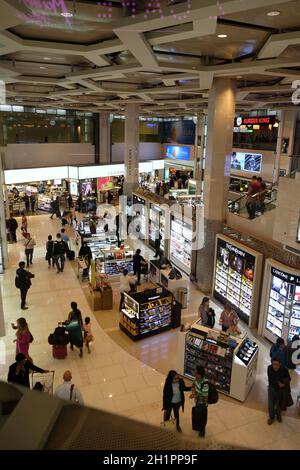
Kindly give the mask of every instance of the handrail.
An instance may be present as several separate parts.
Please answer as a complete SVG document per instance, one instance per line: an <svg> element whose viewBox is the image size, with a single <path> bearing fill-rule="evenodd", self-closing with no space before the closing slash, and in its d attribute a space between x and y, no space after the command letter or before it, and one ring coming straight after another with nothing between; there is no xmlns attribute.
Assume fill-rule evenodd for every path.
<svg viewBox="0 0 300 470"><path fill-rule="evenodd" d="M238 202L243 198L244 198L246 194L242 194L240 197L235 200L228 203L228 207L229 207L237 202Z"/></svg>

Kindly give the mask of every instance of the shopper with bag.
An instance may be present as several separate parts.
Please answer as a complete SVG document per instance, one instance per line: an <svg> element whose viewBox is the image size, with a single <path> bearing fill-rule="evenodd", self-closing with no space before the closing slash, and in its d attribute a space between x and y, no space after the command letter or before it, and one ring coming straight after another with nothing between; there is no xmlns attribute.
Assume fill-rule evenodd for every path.
<svg viewBox="0 0 300 470"><path fill-rule="evenodd" d="M178 432L182 432L180 425L179 414L180 406L184 412L184 404L185 400L184 393L186 391L190 391L191 387L186 386L184 380L180 377L176 371L170 370L166 379L163 391L163 402L164 418L164 422L168 422L170 420L172 412L173 411L176 422L176 428Z"/></svg>
<svg viewBox="0 0 300 470"><path fill-rule="evenodd" d="M46 244L46 253L45 258L47 262L48 260L48 269L51 268L51 261L52 263L52 267L54 267L54 259L53 254L54 242L51 235L48 235L48 240Z"/></svg>
<svg viewBox="0 0 300 470"><path fill-rule="evenodd" d="M64 268L65 260L65 255L68 251L68 247L66 243L61 239L61 235L59 232L56 237L57 238L55 242L54 241L53 254L55 263L57 267L57 273L63 272Z"/></svg>
<svg viewBox="0 0 300 470"><path fill-rule="evenodd" d="M29 271L25 270L25 262L21 261L19 264L19 267L16 272L15 284L16 288L20 289L21 299L21 309L23 310L27 310L28 308L26 305L26 298L29 287L30 289L31 283L31 279L35 277L34 274L30 273Z"/></svg>
<svg viewBox="0 0 300 470"><path fill-rule="evenodd" d="M23 233L25 239L24 243L25 251L27 266L28 267L33 264L33 255L34 247L36 244L35 238L31 237L30 233Z"/></svg>
<svg viewBox="0 0 300 470"><path fill-rule="evenodd" d="M268 402L269 414L268 425L272 424L277 415L278 422L282 423L282 418L281 414L282 410L285 410L287 406L291 406L293 402L290 391L290 382L291 380L289 372L287 368L282 366L279 357L273 357L271 363L268 367L267 371L268 379Z"/></svg>
<svg viewBox="0 0 300 470"><path fill-rule="evenodd" d="M205 437L205 430L207 423L207 413L209 390L209 384L205 377L205 369L201 366L197 366L195 372L195 379L192 386L192 393L190 398L194 398L195 402L195 406L192 410L192 415L193 429L198 431L200 437Z"/></svg>
<svg viewBox="0 0 300 470"><path fill-rule="evenodd" d="M28 360L32 361L31 357L29 355L29 349L30 343L34 342L33 341L33 337L29 329L27 322L25 318L21 317L22 318L17 319L16 326L13 322L11 325L14 330L18 330L16 332L16 338L14 341L16 344L16 354L21 353L25 355Z"/></svg>
<svg viewBox="0 0 300 470"><path fill-rule="evenodd" d="M64 382L56 388L54 395L58 398L62 399L63 400L82 405L84 405L84 401L83 400L82 395L78 387L73 384L72 383L72 375L71 371L68 370L64 372L63 377Z"/></svg>

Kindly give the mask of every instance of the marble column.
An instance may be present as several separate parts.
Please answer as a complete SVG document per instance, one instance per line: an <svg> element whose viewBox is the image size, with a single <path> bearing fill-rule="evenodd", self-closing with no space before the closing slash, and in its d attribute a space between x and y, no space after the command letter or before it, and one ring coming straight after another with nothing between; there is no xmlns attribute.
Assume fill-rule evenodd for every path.
<svg viewBox="0 0 300 470"><path fill-rule="evenodd" d="M233 132L236 95L236 83L234 79L224 78L215 78L209 96L208 106L207 137L204 182L204 236L200 243L197 252L196 277L201 290L207 293L211 291L212 286L215 245L216 236L221 230L226 218L228 193L229 187Z"/></svg>
<svg viewBox="0 0 300 470"><path fill-rule="evenodd" d="M135 104L127 104L125 110L125 154L124 158L125 166L125 174L124 187L123 194L127 196L128 198L131 197L133 191L137 188L138 184L139 170L139 109L140 111L139 105Z"/></svg>
<svg viewBox="0 0 300 470"><path fill-rule="evenodd" d="M110 113L108 112L100 112L99 133L99 152L100 156L99 159L101 164L107 164L111 163L111 134Z"/></svg>

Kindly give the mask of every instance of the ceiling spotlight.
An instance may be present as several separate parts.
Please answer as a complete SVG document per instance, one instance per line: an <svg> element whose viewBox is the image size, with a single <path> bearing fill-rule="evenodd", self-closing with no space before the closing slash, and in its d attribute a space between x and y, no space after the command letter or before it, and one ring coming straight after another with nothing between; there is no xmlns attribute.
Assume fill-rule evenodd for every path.
<svg viewBox="0 0 300 470"><path fill-rule="evenodd" d="M229 36L226 34L218 34L218 38L226 38Z"/></svg>
<svg viewBox="0 0 300 470"><path fill-rule="evenodd" d="M281 14L281 12L277 10L273 10L275 11L270 11L267 13L267 17L268 16L272 17L277 16Z"/></svg>
<svg viewBox="0 0 300 470"><path fill-rule="evenodd" d="M51 58L49 57L43 57L44 60L51 60Z"/></svg>
<svg viewBox="0 0 300 470"><path fill-rule="evenodd" d="M46 67L42 66L38 67L41 69L46 69Z"/></svg>
<svg viewBox="0 0 300 470"><path fill-rule="evenodd" d="M237 78L238 79L242 79L244 77L242 75L238 75Z"/></svg>

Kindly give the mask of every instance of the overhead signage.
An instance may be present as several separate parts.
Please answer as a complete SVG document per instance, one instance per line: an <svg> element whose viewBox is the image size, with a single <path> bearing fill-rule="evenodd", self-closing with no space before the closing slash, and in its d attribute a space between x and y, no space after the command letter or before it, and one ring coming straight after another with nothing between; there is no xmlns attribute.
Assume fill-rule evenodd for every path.
<svg viewBox="0 0 300 470"><path fill-rule="evenodd" d="M240 116L235 118L235 122L234 125L235 127L239 127L242 125L246 125L269 124L273 124L276 122L276 118L275 114L270 116L259 116L253 117L251 116L245 117Z"/></svg>

